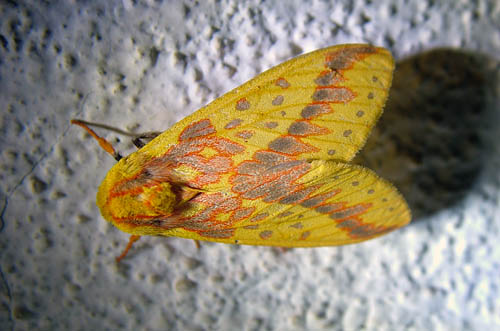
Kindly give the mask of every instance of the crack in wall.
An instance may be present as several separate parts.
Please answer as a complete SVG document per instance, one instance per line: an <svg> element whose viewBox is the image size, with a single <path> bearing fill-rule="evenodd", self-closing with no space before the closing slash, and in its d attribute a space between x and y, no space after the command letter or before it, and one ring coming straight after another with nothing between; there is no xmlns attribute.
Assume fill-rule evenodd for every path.
<svg viewBox="0 0 500 331"><path fill-rule="evenodd" d="M8 319L11 324L12 325L11 330L15 330L15 319L13 318L11 306L12 306L12 297L10 287L6 277L5 276L1 267L0 265L0 281L2 282L6 289L8 302L6 306L8 311L9 319Z"/></svg>
<svg viewBox="0 0 500 331"><path fill-rule="evenodd" d="M41 162L50 155L54 151L54 147L61 141L63 137L65 137L71 126L71 124L67 124L61 135L56 138L54 143L50 146L48 150L42 154L42 155L38 160L34 162L31 168L23 175L22 175L20 179L10 192L7 192L6 196L4 199L4 205L1 212L0 217L0 234L4 230L5 224L5 220L4 216L8 207L8 203L10 198L24 182L27 177L32 174ZM76 113L74 117L78 117L83 111L83 108L79 108L81 109ZM82 105L84 104L87 98L90 93L85 96L85 97L82 101Z"/></svg>
<svg viewBox="0 0 500 331"><path fill-rule="evenodd" d="M24 182L27 177L32 174L41 162L53 153L55 146L64 138L72 125L68 124L61 134L56 138L54 143L50 147L33 165L19 180L10 192L7 193L4 199L4 204L1 211L0 216L0 234L5 230L6 224L5 215L9 204L9 200L11 197ZM13 318L12 301L12 294L9 283L7 278L3 272L1 265L0 266L0 281L6 289L8 302L6 304L8 312L9 317L9 321L12 325L11 330L15 330L15 319ZM80 109L75 116L79 116L83 109Z"/></svg>

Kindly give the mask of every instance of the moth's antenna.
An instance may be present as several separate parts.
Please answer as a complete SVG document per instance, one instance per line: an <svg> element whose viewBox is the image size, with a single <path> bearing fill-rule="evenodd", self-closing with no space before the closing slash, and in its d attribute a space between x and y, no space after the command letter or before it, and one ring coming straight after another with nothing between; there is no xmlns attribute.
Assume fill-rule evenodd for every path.
<svg viewBox="0 0 500 331"><path fill-rule="evenodd" d="M99 124L88 122L81 120L73 119L72 121L71 119L71 124L77 125L81 127L87 131L93 138L97 140L100 146L107 152L115 158L115 160L119 161L122 157L118 152L116 152L112 145L105 139L97 135L89 126L93 126L102 127L110 129L111 127L108 128L106 125ZM122 130L116 129L117 130L121 131Z"/></svg>

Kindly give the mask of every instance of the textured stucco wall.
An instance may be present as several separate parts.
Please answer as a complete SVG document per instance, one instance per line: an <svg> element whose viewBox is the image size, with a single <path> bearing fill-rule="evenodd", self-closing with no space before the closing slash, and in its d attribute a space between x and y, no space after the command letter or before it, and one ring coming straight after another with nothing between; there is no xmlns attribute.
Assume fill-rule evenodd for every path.
<svg viewBox="0 0 500 331"><path fill-rule="evenodd" d="M499 92L500 6L497 1L342 1L219 1L120 1L5 1L0 4L0 199L1 217L0 246L0 329L103 329L196 330L215 329L278 330L365 329L390 330L471 329L500 328L500 247L498 243L500 222ZM387 110L359 160L395 183L407 197L417 219L410 226L379 239L353 246L282 251L276 249L203 243L198 251L192 241L173 238L141 238L125 261L117 266L113 258L122 250L129 237L103 221L94 202L97 186L114 162L81 129L69 126L69 119L76 117L138 131L163 130L223 93L289 57L321 47L348 42L366 42L390 48L399 64ZM134 151L130 140L110 132L105 135L123 153Z"/></svg>

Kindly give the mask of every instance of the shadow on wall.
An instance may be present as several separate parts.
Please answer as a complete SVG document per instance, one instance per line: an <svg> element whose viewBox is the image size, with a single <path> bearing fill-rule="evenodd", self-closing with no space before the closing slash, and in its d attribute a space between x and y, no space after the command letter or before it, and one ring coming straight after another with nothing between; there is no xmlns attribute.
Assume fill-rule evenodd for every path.
<svg viewBox="0 0 500 331"><path fill-rule="evenodd" d="M408 58L397 63L392 87L384 114L373 131L364 148L353 162L369 167L382 177L391 181L406 198L412 211L414 221L455 204L464 198L477 180L485 163L491 154L484 138L491 130L499 130L500 123L490 119L498 119L495 105L498 100L498 74L499 62L485 56L449 49L436 49Z"/></svg>

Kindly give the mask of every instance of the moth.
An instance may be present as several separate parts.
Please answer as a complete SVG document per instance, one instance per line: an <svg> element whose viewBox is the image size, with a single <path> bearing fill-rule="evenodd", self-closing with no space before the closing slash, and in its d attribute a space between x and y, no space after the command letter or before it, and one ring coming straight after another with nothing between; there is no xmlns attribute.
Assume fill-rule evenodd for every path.
<svg viewBox="0 0 500 331"><path fill-rule="evenodd" d="M133 235L123 256L134 241L144 235L160 235L235 244L293 247L333 246L360 242L385 234L410 222L411 217L408 205L391 183L379 177L369 169L349 163L361 148L382 112L391 84L394 62L389 50L364 44L348 44L329 47L291 59L259 75L185 118L154 138L135 152L122 158L110 169L97 192L97 204L104 218L121 230ZM87 126L88 122L73 120L92 134L111 155L118 156L112 146Z"/></svg>

